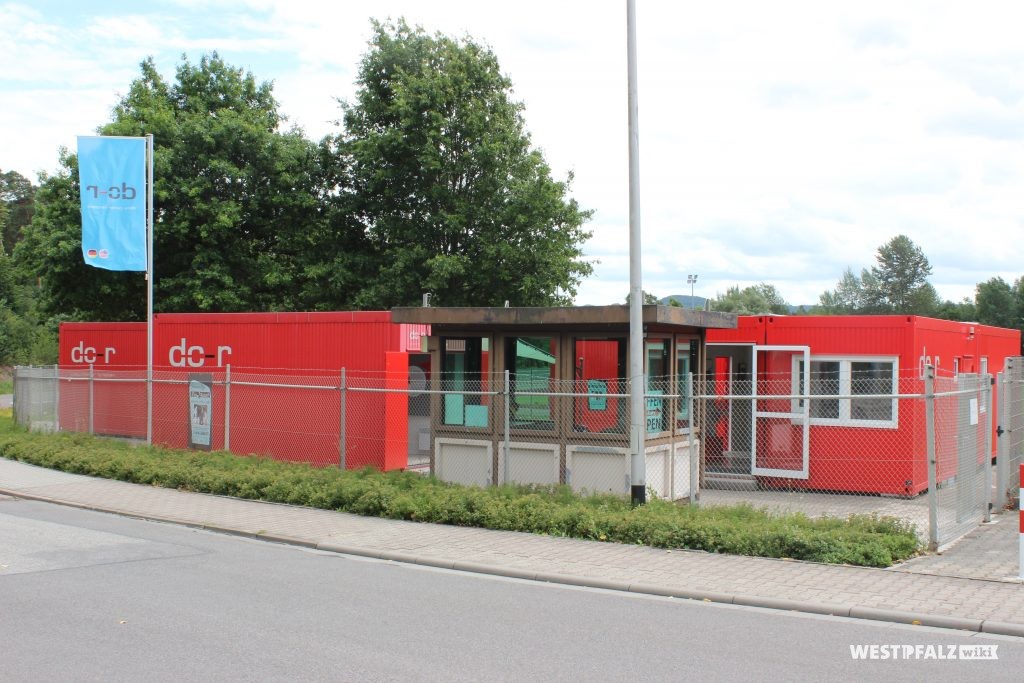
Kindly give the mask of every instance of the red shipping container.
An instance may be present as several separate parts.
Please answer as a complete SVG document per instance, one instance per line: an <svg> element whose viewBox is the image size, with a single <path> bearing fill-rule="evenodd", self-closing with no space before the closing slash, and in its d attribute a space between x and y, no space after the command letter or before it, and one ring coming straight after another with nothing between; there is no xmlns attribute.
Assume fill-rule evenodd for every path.
<svg viewBox="0 0 1024 683"><path fill-rule="evenodd" d="M233 452L270 454L274 457L323 465L338 464L341 457L340 421L342 368L346 384L344 457L347 468L371 465L385 470L405 467L404 453L384 449L385 431L401 433L405 424L393 423L394 410L385 410L385 393L357 392L361 389L385 389L385 376L389 386L407 381L408 355L419 353L421 337L429 333L428 326L392 324L389 312L333 312L317 313L162 314L154 316L153 353L154 381L153 442L174 447L188 447L190 436L188 380L208 380L212 385L211 448L223 448L227 436ZM88 387L92 386L93 430L97 433L142 438L146 435L145 401L146 323L62 323L60 330L60 365L64 376L77 379L61 382L61 426L86 432L88 428ZM224 387L230 365L230 422L223 420L228 398ZM389 353L401 353L407 361L385 363ZM85 382L90 370L97 381Z"/></svg>
<svg viewBox="0 0 1024 683"><path fill-rule="evenodd" d="M1000 373L1007 357L1021 355L1020 331L913 316L740 316L736 330L708 330L710 367L718 368L722 359L731 372L730 382L744 373L743 364L756 365L758 394L792 395L799 384L794 376L801 354L796 351L760 351L756 360L751 356L758 347L809 347L810 361L846 377L843 387L851 385L852 368L883 369L896 381L883 380L894 394L924 394L924 365L933 365L939 378L935 391L955 389L955 378L964 374ZM797 411L786 406L792 399L760 399L757 404L758 416L740 415L746 422L739 424L737 414L718 411L715 427L724 427L729 434L724 438L735 450L754 449L755 457L747 463L745 473L754 474L767 487L913 495L928 489L927 474L924 400L906 401L835 400L836 415L811 415L805 472L801 472L803 429L796 419L760 415ZM945 418L936 421L939 483L956 475L954 415L947 414L957 407L953 396L939 406ZM866 411L881 411L879 419L866 419L853 413L859 405ZM736 444L743 436L739 429L752 431L754 443ZM978 451L979 467L986 461L981 438ZM792 476L768 476L764 472L794 472ZM716 388L722 378L715 376Z"/></svg>

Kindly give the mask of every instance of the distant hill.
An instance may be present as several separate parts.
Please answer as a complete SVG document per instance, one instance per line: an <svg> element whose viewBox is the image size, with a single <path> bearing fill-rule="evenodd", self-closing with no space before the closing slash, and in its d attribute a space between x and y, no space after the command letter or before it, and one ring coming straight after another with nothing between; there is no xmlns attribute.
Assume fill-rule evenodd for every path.
<svg viewBox="0 0 1024 683"><path fill-rule="evenodd" d="M661 305L669 305L673 299L684 308L697 309L705 309L709 300L705 297L686 295L671 295L658 300Z"/></svg>

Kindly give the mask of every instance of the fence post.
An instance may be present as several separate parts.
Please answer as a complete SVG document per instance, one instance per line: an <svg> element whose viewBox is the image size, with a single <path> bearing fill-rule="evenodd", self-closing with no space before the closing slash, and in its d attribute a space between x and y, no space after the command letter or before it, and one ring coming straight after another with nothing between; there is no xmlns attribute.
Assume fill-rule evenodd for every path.
<svg viewBox="0 0 1024 683"><path fill-rule="evenodd" d="M94 434L94 365L89 363L88 388L88 434Z"/></svg>
<svg viewBox="0 0 1024 683"><path fill-rule="evenodd" d="M225 375L225 397L224 420L224 451L230 451L230 434L231 396L231 368L230 364L226 364Z"/></svg>
<svg viewBox="0 0 1024 683"><path fill-rule="evenodd" d="M58 363L53 365L55 379L54 384L55 389L53 394L54 398L54 403L53 407L54 413L54 432L61 432L60 421L60 372Z"/></svg>
<svg viewBox="0 0 1024 683"><path fill-rule="evenodd" d="M986 373L983 377L984 387L983 396L986 413L989 417L987 422L983 423L985 430L985 453L983 461L984 467L984 494L982 502L983 506L983 521L987 523L991 521L992 510L993 506L992 499L992 431L997 421L992 409L992 390L993 380L992 376Z"/></svg>
<svg viewBox="0 0 1024 683"><path fill-rule="evenodd" d="M997 429L996 486L994 504L996 509L1003 510L1007 504L1007 486L1010 437L1007 433L1010 426L1009 421L1010 385L1009 379L1012 375L1013 359L1008 358L1003 371L998 374L998 422Z"/></svg>
<svg viewBox="0 0 1024 683"><path fill-rule="evenodd" d="M927 364L925 371L925 399L926 421L926 442L928 489L929 527L929 549L935 551L938 547L938 514L937 491L937 478L935 434L934 366Z"/></svg>
<svg viewBox="0 0 1024 683"><path fill-rule="evenodd" d="M14 424L18 425L22 424L19 417L19 405L20 401L19 396L21 392L19 389L19 376L20 366L15 365L13 369L12 379L13 381L12 387L13 391L12 412Z"/></svg>
<svg viewBox="0 0 1024 683"><path fill-rule="evenodd" d="M347 446L346 441L346 369L342 367L340 375L339 392L339 414L339 469L343 471L346 469L346 450Z"/></svg>
<svg viewBox="0 0 1024 683"><path fill-rule="evenodd" d="M696 437L697 433L694 409L693 374L687 373L686 380L687 402L687 412L689 419L689 433L688 446L690 483L689 500L691 505L698 505L700 500L700 489L699 485L700 469L699 457L696 446Z"/></svg>
<svg viewBox="0 0 1024 683"><path fill-rule="evenodd" d="M508 484L510 468L509 453L510 429L510 401L511 397L510 390L510 372L507 368L504 372L504 433L503 456L504 460L503 469L503 483Z"/></svg>
<svg viewBox="0 0 1024 683"><path fill-rule="evenodd" d="M153 393L153 372L152 363L147 363L146 376L147 404L147 435L146 440L147 446L151 446L153 442Z"/></svg>

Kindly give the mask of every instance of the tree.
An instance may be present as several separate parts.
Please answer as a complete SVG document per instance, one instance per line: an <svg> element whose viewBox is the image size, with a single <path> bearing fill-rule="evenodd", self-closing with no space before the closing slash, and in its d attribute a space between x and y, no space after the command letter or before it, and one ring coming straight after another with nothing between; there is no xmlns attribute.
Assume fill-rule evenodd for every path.
<svg viewBox="0 0 1024 683"><path fill-rule="evenodd" d="M1019 309L1014 290L1009 284L1000 277L995 277L976 286L976 300L977 322L984 324L1007 328L1019 328L1022 322Z"/></svg>
<svg viewBox="0 0 1024 683"><path fill-rule="evenodd" d="M4 251L0 248L0 306L9 305L13 302L15 293L15 275L13 266L10 259Z"/></svg>
<svg viewBox="0 0 1024 683"><path fill-rule="evenodd" d="M321 199L323 192L319 149L296 131L280 132L283 122L269 83L258 84L252 75L231 67L214 53L193 64L184 59L172 84L165 83L150 58L141 63L141 74L115 108L112 122L101 128L101 134L135 136L154 134L156 227L154 231L155 309L165 311L226 311L286 309L302 306L304 294L310 291L306 266L322 236ZM77 183L77 157L64 152L59 173L43 180L37 196L37 213L20 248L25 267L43 279L43 304L49 313L65 312L79 318L130 320L145 317L144 280L139 274L101 271L84 265L80 253L79 189Z"/></svg>
<svg viewBox="0 0 1024 683"><path fill-rule="evenodd" d="M862 276L856 276L848 266L834 290L825 291L820 297L816 312L829 315L853 314L864 311L867 307L867 295L865 288L864 280L871 282L870 273L866 270L862 272Z"/></svg>
<svg viewBox="0 0 1024 683"><path fill-rule="evenodd" d="M816 311L826 314L878 314L893 313L923 315L933 315L939 308L941 303L935 290L926 280L931 273L931 266L920 248L904 235L899 235L878 248L876 256L877 265L867 269L862 269L860 276L855 275L852 269L848 267L834 290L827 291L821 295Z"/></svg>
<svg viewBox="0 0 1024 683"><path fill-rule="evenodd" d="M717 311L730 312L742 315L771 314L787 314L790 308L776 288L766 282L741 289L736 285L730 286L724 295L718 295L711 303L711 309Z"/></svg>
<svg viewBox="0 0 1024 683"><path fill-rule="evenodd" d="M642 290L642 303L645 305L655 305L660 303L659 297L644 290ZM627 293L624 304L629 305L631 300L631 294Z"/></svg>
<svg viewBox="0 0 1024 683"><path fill-rule="evenodd" d="M34 209L34 196L36 189L28 179L13 171L0 173L0 249L6 250L6 254L12 254L15 245L21 239L21 230L31 222Z"/></svg>
<svg viewBox="0 0 1024 683"><path fill-rule="evenodd" d="M583 259L580 244L591 235L581 228L590 215L568 197L572 176L556 182L541 152L531 147L522 116L523 105L511 99L511 81L502 74L494 52L469 38L458 40L439 34L432 36L399 20L396 24L375 22L370 47L359 66L356 101L343 104L345 132L333 141L341 167L351 183L350 205L365 233L367 252L362 264L364 285L356 298L357 306L375 308L417 304L427 290L440 305L499 305L503 301L532 306L571 303L581 279L592 272L592 265ZM348 226L331 225L333 230L348 234Z"/></svg>
<svg viewBox="0 0 1024 683"><path fill-rule="evenodd" d="M959 321L978 321L977 309L974 301L970 297L966 297L959 302L946 301L941 304L934 314L937 318L941 319Z"/></svg>
<svg viewBox="0 0 1024 683"><path fill-rule="evenodd" d="M927 280L932 271L930 264L922 250L904 235L898 235L878 249L876 257L878 264L870 269L876 283L870 291L871 302L887 312L903 314L930 315L939 305L937 294Z"/></svg>

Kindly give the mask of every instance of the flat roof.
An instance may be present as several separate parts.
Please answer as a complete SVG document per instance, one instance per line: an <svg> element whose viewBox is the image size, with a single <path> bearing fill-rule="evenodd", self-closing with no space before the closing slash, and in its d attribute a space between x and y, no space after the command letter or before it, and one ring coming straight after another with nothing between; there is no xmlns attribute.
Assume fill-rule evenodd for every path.
<svg viewBox="0 0 1024 683"><path fill-rule="evenodd" d="M618 305L561 307L400 307L392 309L392 321L396 323L411 323L464 328L567 327L599 327L603 328L620 327L629 330L629 305ZM731 313L697 310L665 305L643 305L642 310L643 325L664 328L734 329L737 325L737 316Z"/></svg>

